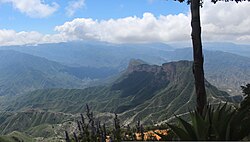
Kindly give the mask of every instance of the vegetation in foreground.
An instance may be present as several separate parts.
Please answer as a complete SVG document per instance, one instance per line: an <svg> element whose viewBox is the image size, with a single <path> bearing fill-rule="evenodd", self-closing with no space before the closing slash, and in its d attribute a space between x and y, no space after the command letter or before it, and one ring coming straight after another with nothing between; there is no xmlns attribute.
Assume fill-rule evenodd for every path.
<svg viewBox="0 0 250 142"><path fill-rule="evenodd" d="M77 121L77 124L72 131L70 130L66 133L67 137L67 141L75 142L94 141L120 141L127 140L125 141L148 140L249 140L249 131L250 101L250 84L241 87L245 96L239 107L233 107L229 104L222 104L218 106L208 106L205 111L204 115L199 115L196 111L191 111L189 115L191 119L185 119L182 117L177 117L171 124L160 126L149 126L142 125L139 120L135 126L129 125L124 126L122 122L121 123L116 114L113 121L114 126L104 126L106 122L102 122L93 116L93 114L87 106L87 111L86 116L81 115L81 120ZM36 140L19 132L16 132L0 137L0 141L8 142L23 141L31 142Z"/></svg>
<svg viewBox="0 0 250 142"><path fill-rule="evenodd" d="M238 108L232 106L226 103L215 106L209 105L204 109L203 114L199 114L196 110L189 113L190 121L185 120L177 116L176 117L177 123L171 124L167 124L167 126L155 127L149 127L145 129L143 125L139 121L135 127L125 126L120 126L120 121L116 115L115 115L113 128L109 128L104 125L106 124L101 125L101 122L95 119L87 104L87 118L86 120L82 114L81 116L81 120L77 122L78 131L69 134L66 130L65 132L66 138L66 142L71 142L106 141L113 141L117 142L122 141L134 141L161 140L165 141L170 140L233 140L249 140L250 132L250 83L245 86L241 86L245 97Z"/></svg>
<svg viewBox="0 0 250 142"><path fill-rule="evenodd" d="M89 142L96 141L94 142L113 141L117 142L122 141L140 141L149 140L153 141L157 140L161 140L161 136L159 135L167 135L169 130L168 130L166 125L146 127L143 126L140 121L137 121L137 123L134 127L130 127L130 125L125 126L121 126L117 114L115 114L114 120L113 127L106 127L106 125L105 124L101 125L101 122L96 119L93 114L90 110L88 105L86 105L87 110L86 115L86 119L81 113L81 120L77 121L77 131L72 133L69 133L65 130L66 142Z"/></svg>

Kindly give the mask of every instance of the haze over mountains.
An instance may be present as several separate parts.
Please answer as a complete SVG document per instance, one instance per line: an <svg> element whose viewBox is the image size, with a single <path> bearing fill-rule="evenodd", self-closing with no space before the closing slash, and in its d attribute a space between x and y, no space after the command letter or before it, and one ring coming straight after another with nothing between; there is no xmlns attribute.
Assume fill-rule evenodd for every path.
<svg viewBox="0 0 250 142"><path fill-rule="evenodd" d="M16 95L21 94L38 89L55 88L84 88L91 80L96 79L104 78L117 72L116 70L101 68L100 69L92 67L69 67L53 61L44 58L31 55L15 51L7 50L3 50L5 51L0 51L0 84L1 88L0 91L0 95Z"/></svg>
<svg viewBox="0 0 250 142"><path fill-rule="evenodd" d="M134 123L139 119L146 124L153 124L161 122L171 118L175 114L184 114L195 105L194 81L192 71L192 48L175 48L168 45L159 43L145 44L125 44L119 45L99 42L95 43L89 42L68 42L70 43L47 44L32 46L20 46L0 47L0 111L0 129L2 134L17 135L30 139L39 137L43 137L48 141L57 136L63 140L64 129L74 129L68 125L73 122L84 110L88 103L102 121L111 122L113 113L118 113L120 118L124 124ZM241 94L240 86L246 84L250 79L250 58L233 52L215 51L215 49L204 51L205 61L206 88L209 100L212 104L216 104L227 101L231 103L239 102L242 99ZM243 52L248 52L246 47Z"/></svg>
<svg viewBox="0 0 250 142"><path fill-rule="evenodd" d="M175 48L165 44L160 43L142 44L113 44L101 42L70 42L68 43L45 44L34 46L19 46L1 47L2 50L13 50L29 54L38 57L47 58L46 62L51 61L55 64L60 64L61 68L59 72L65 75L67 74L71 81L76 83L74 88L80 88L76 85L81 80L86 78L95 79L104 78L122 71L126 68L131 59L141 59L147 63L160 65L167 62L182 60L192 60L192 48ZM209 82L233 95L237 95L240 94L240 86L246 84L250 77L250 58L245 56L240 56L247 53L250 51L246 46L227 43L204 43L205 52L204 50L205 62L205 75ZM67 85L61 85L62 88L67 88ZM39 65L34 59L33 64ZM44 88L40 86L34 88ZM59 83L56 87L60 87ZM10 55L11 58L16 58ZM5 64L4 60L1 61ZM60 80L66 79L64 78Z"/></svg>
<svg viewBox="0 0 250 142"><path fill-rule="evenodd" d="M248 107L250 83L250 31L248 27L250 23L250 0L238 0L225 4L219 0L215 0L204 2L200 11L198 1L191 1L193 6L175 1L157 0L17 0L0 0L0 142L29 142L112 141L155 140L159 138L173 140L250 140L250 110L250 103ZM193 54L196 58L194 69Z"/></svg>
<svg viewBox="0 0 250 142"><path fill-rule="evenodd" d="M208 50L221 51L232 53L247 57L250 57L250 45L244 45L226 42L207 42L206 44L206 41L203 45L204 48Z"/></svg>
<svg viewBox="0 0 250 142"><path fill-rule="evenodd" d="M31 92L26 94L20 95L15 98L9 99L4 106L7 112L0 112L1 123L0 128L4 134L14 131L20 131L26 134L30 134L35 137L40 135L36 133L32 135L31 131L40 131L42 133L54 126L70 121L74 121L75 117L84 111L85 105L87 102L95 112L97 115L100 111L99 118L102 121L108 122L112 120L111 113L118 113L120 118L124 124L134 123L139 119L146 124L154 124L165 120L176 114L181 114L186 112L195 106L195 93L194 80L192 76L192 62L188 61L182 61L166 63L161 66L153 65L149 65L136 60L131 62L127 70L115 81L109 85L92 87L84 89L44 89ZM216 104L222 101L237 102L242 98L236 97L232 97L228 94L219 90L208 82L206 82L206 89L210 103ZM55 131L49 132L45 137L50 137L55 135ZM60 128L58 133L62 131Z"/></svg>

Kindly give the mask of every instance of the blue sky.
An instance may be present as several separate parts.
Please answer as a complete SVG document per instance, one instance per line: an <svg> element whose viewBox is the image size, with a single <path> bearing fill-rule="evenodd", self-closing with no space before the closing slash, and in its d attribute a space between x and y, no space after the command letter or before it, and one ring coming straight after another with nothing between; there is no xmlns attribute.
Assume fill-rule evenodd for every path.
<svg viewBox="0 0 250 142"><path fill-rule="evenodd" d="M164 43L177 42L190 42L191 36L190 15L189 6L185 3L181 3L171 0L0 0L0 46L9 45L20 45L64 42L78 40L92 40L103 41L113 43L139 43L160 42ZM217 41L250 44L250 28L245 28L250 26L250 2L244 2L236 4L235 2L219 2L215 5L209 0L204 0L204 4L201 10L202 32L203 41Z"/></svg>

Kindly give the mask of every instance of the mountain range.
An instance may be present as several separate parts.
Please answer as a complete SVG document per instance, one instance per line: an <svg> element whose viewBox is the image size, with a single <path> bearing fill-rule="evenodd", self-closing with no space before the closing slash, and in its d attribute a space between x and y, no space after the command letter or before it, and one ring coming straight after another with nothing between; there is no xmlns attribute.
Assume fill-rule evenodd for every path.
<svg viewBox="0 0 250 142"><path fill-rule="evenodd" d="M227 42L205 42L203 45L205 49L215 51L221 51L235 54L243 56L248 57L250 58L250 45L238 44Z"/></svg>
<svg viewBox="0 0 250 142"><path fill-rule="evenodd" d="M54 88L82 88L86 87L88 83L89 83L95 79L101 79L109 76L113 74L113 73L117 73L117 70L103 67L104 68L84 67L69 67L42 57L39 57L15 51L8 50L0 51L0 95L17 95L25 93L39 89Z"/></svg>
<svg viewBox="0 0 250 142"><path fill-rule="evenodd" d="M108 124L112 123L114 113L117 113L123 124L133 124L138 120L145 124L158 124L170 120L175 115L185 115L187 111L195 107L195 96L194 81L192 71L192 48L186 48L177 49L165 44L156 43L148 44L124 44L120 45L98 42L99 43L83 42L71 42L67 43L47 44L32 46L22 46L0 47L0 126L1 134L5 134L1 139L12 141L12 139L23 138L19 141L44 139L41 141L56 141L64 139L64 130L68 129L72 132L75 128L75 121L80 115L80 113L85 113L85 105L88 104L100 120ZM217 104L223 102L238 103L242 100L240 86L249 82L250 78L250 58L242 54L225 52L210 48L212 50L204 50L205 66L205 75L206 79L205 84L209 102L213 104Z"/></svg>
<svg viewBox="0 0 250 142"><path fill-rule="evenodd" d="M142 44L113 44L102 42L69 42L67 43L45 44L33 46L16 46L0 47L3 50L13 50L32 55L35 57L46 59L55 63L65 66L63 71L79 80L86 79L86 78L95 79L105 78L109 76L116 75L120 72L126 69L130 60L133 59L140 59L149 64L153 64L160 65L167 62L182 60L192 60L192 48L175 48L168 45L160 43ZM249 48L246 46L227 43L204 43L204 48L205 66L204 64L206 78L209 82L232 95L237 95L241 94L241 85L245 85L250 79L250 58L241 54L250 52ZM78 82L77 80L72 82Z"/></svg>
<svg viewBox="0 0 250 142"><path fill-rule="evenodd" d="M7 101L3 106L5 111L0 114L0 128L3 135L15 131L20 131L27 135L40 136L40 135L31 133L31 131L38 131L42 128L41 133L49 128L53 132L48 132L47 137L50 137L56 133L52 127L74 121L79 115L79 113L84 113L86 104L88 104L100 120L106 123L112 123L112 114L117 113L123 124L132 124L139 120L140 120L145 124L156 124L170 118L175 114L182 114L195 107L195 92L194 81L192 73L192 62L188 61L182 61L166 63L160 66L158 65L149 65L139 60L132 60L127 69L116 81L108 85L91 87L84 89L44 89L38 90L25 94L13 97ZM211 104L216 104L227 101L232 103L239 102L242 98L239 96L231 96L225 92L219 90L208 82L206 80L206 88L208 99ZM62 133L60 128L58 133Z"/></svg>

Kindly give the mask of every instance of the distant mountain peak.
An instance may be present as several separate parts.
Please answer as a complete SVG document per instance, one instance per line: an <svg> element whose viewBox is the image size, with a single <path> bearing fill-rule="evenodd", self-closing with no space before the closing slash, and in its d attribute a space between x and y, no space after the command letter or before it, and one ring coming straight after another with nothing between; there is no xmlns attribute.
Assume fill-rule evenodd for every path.
<svg viewBox="0 0 250 142"><path fill-rule="evenodd" d="M144 89L148 90L152 88L151 90L158 90L158 89L166 87L170 82L179 82L176 80L183 80L183 75L187 75L185 77L189 78L192 73L191 70L192 62L188 61L179 61L177 62L171 62L163 64L162 66L145 64L139 64L139 62L136 62L136 64L130 64L125 74L122 75L120 79L118 79L112 87L112 89L117 90L123 90L123 96L131 95L136 94L141 91L141 94L145 95L142 90ZM134 87L137 86L136 88ZM133 93L130 92L132 91Z"/></svg>
<svg viewBox="0 0 250 142"><path fill-rule="evenodd" d="M125 72L129 73L133 72L135 69L136 68L140 65L144 64L146 64L144 65L149 64L144 61L139 59L131 59L129 62L127 69L127 71Z"/></svg>
<svg viewBox="0 0 250 142"><path fill-rule="evenodd" d="M150 65L145 62L141 60L131 60L127 69L126 73L127 75L134 72L146 72L156 74L161 74L159 73L168 74L172 74L176 73L176 66L185 68L186 67L190 67L192 63L191 61L186 61L184 60L175 62L171 62L162 64L162 66L154 65Z"/></svg>
<svg viewBox="0 0 250 142"><path fill-rule="evenodd" d="M129 61L129 65L133 65L131 66L136 65L134 66L142 64L146 64L148 63L140 59L132 59Z"/></svg>

